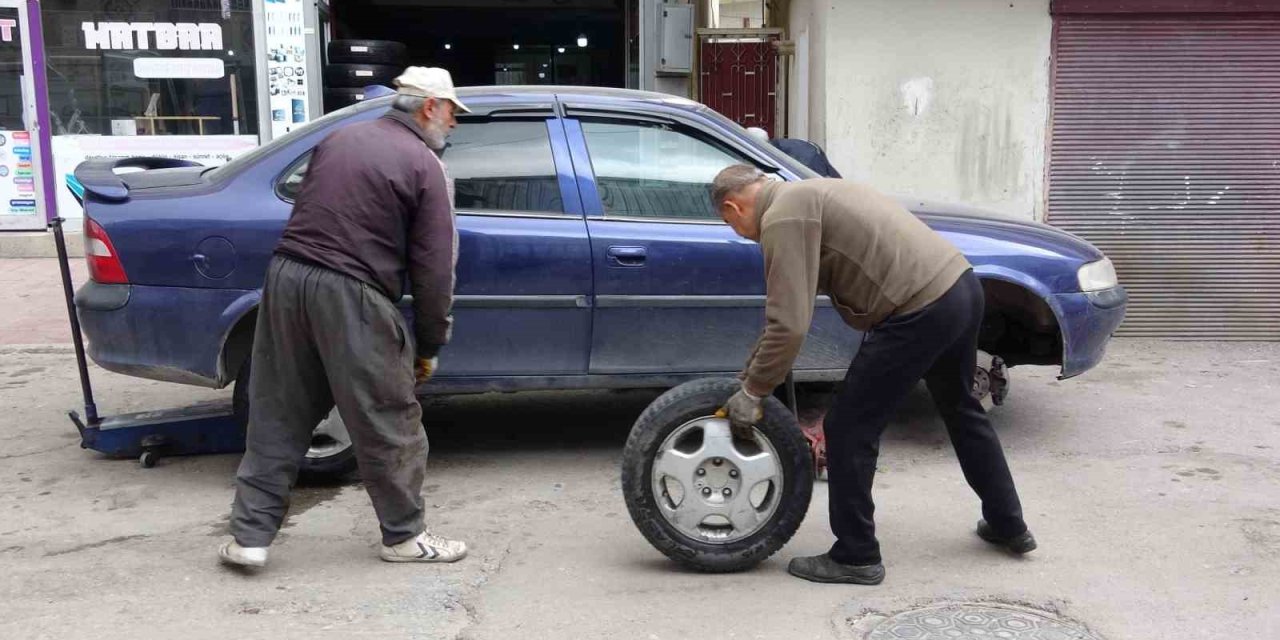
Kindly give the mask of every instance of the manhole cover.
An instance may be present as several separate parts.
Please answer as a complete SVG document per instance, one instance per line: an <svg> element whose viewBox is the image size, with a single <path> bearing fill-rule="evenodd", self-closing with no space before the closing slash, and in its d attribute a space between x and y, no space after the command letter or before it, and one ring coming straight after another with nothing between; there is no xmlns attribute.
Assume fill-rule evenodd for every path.
<svg viewBox="0 0 1280 640"><path fill-rule="evenodd" d="M1048 613L1017 607L978 603L938 605L916 609L896 614L876 624L865 637L869 640L1100 640L1099 636L1092 633L1079 624Z"/></svg>

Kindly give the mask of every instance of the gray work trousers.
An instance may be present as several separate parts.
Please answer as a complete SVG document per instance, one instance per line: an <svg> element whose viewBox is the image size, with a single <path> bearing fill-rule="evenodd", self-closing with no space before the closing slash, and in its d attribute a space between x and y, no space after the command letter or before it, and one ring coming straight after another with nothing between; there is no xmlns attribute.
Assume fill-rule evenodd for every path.
<svg viewBox="0 0 1280 640"><path fill-rule="evenodd" d="M235 541L246 547L269 547L279 530L288 507L289 496L316 426L336 406L348 429L362 477L381 526L383 544L392 545L413 538L424 530L422 491L428 446L415 393L414 350L405 321L393 303L374 287L337 272L277 255L270 263L256 325L250 385L250 403L246 450L236 476L236 492L230 524Z"/></svg>

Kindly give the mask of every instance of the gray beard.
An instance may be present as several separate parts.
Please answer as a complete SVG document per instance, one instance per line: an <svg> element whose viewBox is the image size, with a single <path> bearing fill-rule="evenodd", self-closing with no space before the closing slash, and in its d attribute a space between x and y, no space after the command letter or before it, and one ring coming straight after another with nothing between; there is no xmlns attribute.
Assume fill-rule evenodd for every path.
<svg viewBox="0 0 1280 640"><path fill-rule="evenodd" d="M431 121L424 129L424 134L427 146L431 149L438 152L445 148L448 131L440 126Z"/></svg>

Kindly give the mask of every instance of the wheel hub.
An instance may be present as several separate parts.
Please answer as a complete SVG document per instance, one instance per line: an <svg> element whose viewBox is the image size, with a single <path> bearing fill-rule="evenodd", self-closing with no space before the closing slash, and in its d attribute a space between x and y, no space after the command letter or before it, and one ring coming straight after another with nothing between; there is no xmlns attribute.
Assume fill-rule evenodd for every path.
<svg viewBox="0 0 1280 640"><path fill-rule="evenodd" d="M703 461L695 471L694 488L703 495L707 495L703 490L709 490L712 498L729 498L741 490L741 475L736 465L721 458L711 458ZM728 490L728 495L724 492Z"/></svg>
<svg viewBox="0 0 1280 640"><path fill-rule="evenodd" d="M778 508L782 489L782 471L777 453L768 439L757 429L751 441L734 438L727 420L716 418L701 418L685 424L673 431L660 448L653 464L654 493L663 516L680 534L701 542L729 543L750 536L766 524Z"/></svg>

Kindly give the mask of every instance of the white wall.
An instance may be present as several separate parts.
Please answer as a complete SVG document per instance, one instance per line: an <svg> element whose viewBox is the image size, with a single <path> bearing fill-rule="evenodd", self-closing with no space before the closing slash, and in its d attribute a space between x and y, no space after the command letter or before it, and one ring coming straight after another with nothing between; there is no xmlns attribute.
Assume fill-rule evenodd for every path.
<svg viewBox="0 0 1280 640"><path fill-rule="evenodd" d="M826 94L826 81L828 33L826 22L831 9L829 0L790 0L787 37L796 43L796 52L789 60L788 137L807 139L825 147Z"/></svg>
<svg viewBox="0 0 1280 640"><path fill-rule="evenodd" d="M721 28L761 28L764 23L764 6L762 0L719 0L713 4L716 4L714 26Z"/></svg>
<svg viewBox="0 0 1280 640"><path fill-rule="evenodd" d="M813 140L825 146L835 167L847 177L870 183L881 190L986 207L1008 214L1043 219L1044 157L1048 102L1051 19L1047 0L798 0L792 10L794 38L797 15L825 10L826 16L813 15L808 24L810 40L825 39L825 56L811 43L811 68L825 58L825 69L817 70L816 84L825 84L825 95L811 85L808 129Z"/></svg>

